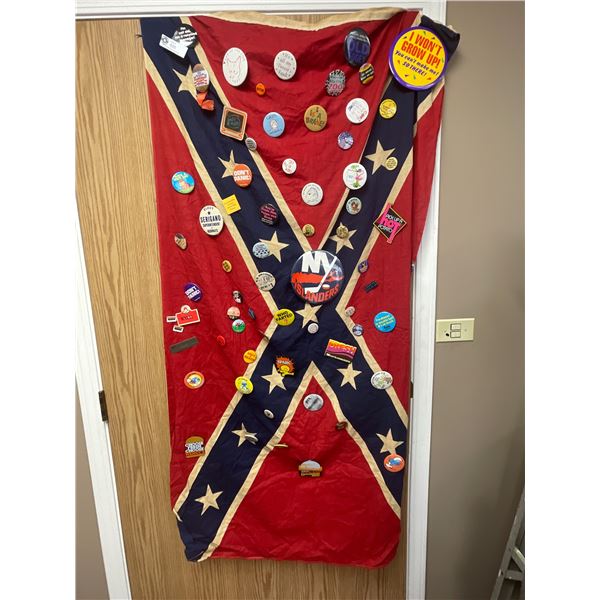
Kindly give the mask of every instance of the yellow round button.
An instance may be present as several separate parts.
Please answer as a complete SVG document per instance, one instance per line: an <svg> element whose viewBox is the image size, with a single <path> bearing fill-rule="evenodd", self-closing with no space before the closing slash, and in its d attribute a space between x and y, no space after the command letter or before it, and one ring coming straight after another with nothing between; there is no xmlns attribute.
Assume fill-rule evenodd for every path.
<svg viewBox="0 0 600 600"><path fill-rule="evenodd" d="M326 126L327 120L327 113L323 107L319 105L311 105L306 110L304 116L304 121L307 128L312 131L321 131Z"/></svg>
<svg viewBox="0 0 600 600"><path fill-rule="evenodd" d="M307 224L303 226L302 230L305 236L309 237L315 234L315 230L314 226L310 224Z"/></svg>
<svg viewBox="0 0 600 600"><path fill-rule="evenodd" d="M255 351L250 349L245 352L243 356L244 361L249 364L254 362L256 360L257 356L256 352Z"/></svg>
<svg viewBox="0 0 600 600"><path fill-rule="evenodd" d="M250 379L242 376L235 379L235 385L238 391L244 394L250 394L253 390L253 385Z"/></svg>
<svg viewBox="0 0 600 600"><path fill-rule="evenodd" d="M286 326L290 325L294 322L295 318L295 314L290 310L285 308L279 310L274 314L274 318L277 324L282 326Z"/></svg>
<svg viewBox="0 0 600 600"><path fill-rule="evenodd" d="M232 268L232 265L230 261L228 260L224 260L222 263L222 267L225 272L231 272Z"/></svg>
<svg viewBox="0 0 600 600"><path fill-rule="evenodd" d="M397 166L398 165L398 161L396 157L390 157L386 160L385 165L386 169L392 171L390 170L394 170Z"/></svg>
<svg viewBox="0 0 600 600"><path fill-rule="evenodd" d="M397 108L396 102L391 99L384 99L380 104L379 108L379 112L382 117L388 119L392 118L396 114Z"/></svg>
<svg viewBox="0 0 600 600"><path fill-rule="evenodd" d="M348 237L349 235L349 231L347 227L343 225L339 225L336 230L336 233L339 238L344 239Z"/></svg>

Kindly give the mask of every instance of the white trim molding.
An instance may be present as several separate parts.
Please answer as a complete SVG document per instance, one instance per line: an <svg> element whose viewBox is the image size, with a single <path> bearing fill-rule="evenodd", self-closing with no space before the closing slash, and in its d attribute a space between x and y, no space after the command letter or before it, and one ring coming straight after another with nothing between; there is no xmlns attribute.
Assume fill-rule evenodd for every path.
<svg viewBox="0 0 600 600"><path fill-rule="evenodd" d="M406 600L421 600L425 599L431 428L435 334L440 160L440 139L438 139L431 197L427 220L414 272L413 287L412 369L413 395L410 411L407 485L408 489L407 528ZM111 598L130 598L130 592L119 515L108 429L101 421L97 394L101 387L92 315L78 222L78 245L80 264L78 275L78 296L77 379L107 578ZM226 10L242 10L261 11L271 14L341 13L368 8L393 7L422 10L425 15L438 22L446 23L446 0L418 1L379 0L365 1L330 0L326 3L318 0L298 1L243 0L228 3L181 0L76 0L76 19L104 19L194 15Z"/></svg>
<svg viewBox="0 0 600 600"><path fill-rule="evenodd" d="M76 308L76 380L88 457L102 552L109 596L113 599L127 599L131 598L125 555L108 427L102 419L98 393L102 388L100 370L86 268L84 257L79 217L76 221L78 262L76 276L77 303Z"/></svg>

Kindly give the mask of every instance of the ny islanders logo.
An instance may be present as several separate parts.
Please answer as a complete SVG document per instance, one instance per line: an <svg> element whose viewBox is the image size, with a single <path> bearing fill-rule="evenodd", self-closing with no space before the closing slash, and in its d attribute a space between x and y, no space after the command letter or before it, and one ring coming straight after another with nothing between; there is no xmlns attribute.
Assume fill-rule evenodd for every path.
<svg viewBox="0 0 600 600"><path fill-rule="evenodd" d="M344 280L344 272L340 261L337 256L322 250L308 251L301 255L294 264L291 275L291 284L296 294L306 301L312 304L318 304L332 300L341 290Z"/></svg>

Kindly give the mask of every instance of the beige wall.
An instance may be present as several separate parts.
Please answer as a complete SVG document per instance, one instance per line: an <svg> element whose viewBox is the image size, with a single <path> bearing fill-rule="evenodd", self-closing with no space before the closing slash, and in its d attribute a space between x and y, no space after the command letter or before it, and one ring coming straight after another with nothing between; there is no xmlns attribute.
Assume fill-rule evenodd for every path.
<svg viewBox="0 0 600 600"><path fill-rule="evenodd" d="M519 2L448 2L447 22L462 34L459 51L448 71L442 140L437 318L476 317L475 342L440 344L436 345L429 516L427 594L430 599L482 599L490 596L524 480L524 72L524 4Z"/></svg>
<svg viewBox="0 0 600 600"><path fill-rule="evenodd" d="M108 594L100 543L86 447L78 398L76 404L76 549L76 600L104 600L108 598Z"/></svg>
<svg viewBox="0 0 600 600"><path fill-rule="evenodd" d="M461 45L448 73L443 125L438 290L438 318L476 316L475 342L437 345L436 354L429 517L427 593L428 599L470 599L489 598L524 479L523 334L523 202L523 90L524 10L521 2L448 2L447 22L462 34ZM107 598L106 588L79 411L77 419L77 599Z"/></svg>

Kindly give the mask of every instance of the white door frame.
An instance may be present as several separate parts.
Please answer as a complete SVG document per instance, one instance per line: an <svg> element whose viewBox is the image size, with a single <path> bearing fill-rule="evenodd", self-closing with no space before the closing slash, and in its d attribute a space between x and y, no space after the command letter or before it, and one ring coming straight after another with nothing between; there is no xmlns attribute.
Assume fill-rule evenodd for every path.
<svg viewBox="0 0 600 600"><path fill-rule="evenodd" d="M425 599L430 452L434 360L440 164L440 139L438 139L432 190L426 225L414 271L413 300L412 363L413 397L411 401L409 433L406 592L406 600ZM102 389L90 299L79 222L77 222L77 240L79 263L77 278L77 382L107 581L110 598L131 598L120 521L108 427L101 419L97 392ZM409 9L421 9L428 17L445 24L446 0L429 1L409 1L379 0L358 2L342 0L317 1L262 1L248 0L228 3L160 0L76 0L76 19L137 18L154 16L203 14L223 10L250 10L274 13L336 13L383 6L396 6Z"/></svg>

